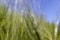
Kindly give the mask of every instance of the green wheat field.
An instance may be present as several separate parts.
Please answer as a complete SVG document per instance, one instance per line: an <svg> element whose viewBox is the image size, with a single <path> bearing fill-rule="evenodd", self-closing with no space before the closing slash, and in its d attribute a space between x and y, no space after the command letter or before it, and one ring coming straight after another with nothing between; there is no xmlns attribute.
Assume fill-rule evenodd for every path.
<svg viewBox="0 0 60 40"><path fill-rule="evenodd" d="M15 8L14 10L10 12L9 10L9 6L6 6L2 4L1 6L0 4L0 40L60 40L60 25L58 25L58 30L56 36L55 33L55 24L53 21L52 23L48 22L44 19L43 14L40 15L40 17L35 16L28 7L28 11L25 15L25 13L22 9L22 12L18 13L18 11L17 13Z"/></svg>

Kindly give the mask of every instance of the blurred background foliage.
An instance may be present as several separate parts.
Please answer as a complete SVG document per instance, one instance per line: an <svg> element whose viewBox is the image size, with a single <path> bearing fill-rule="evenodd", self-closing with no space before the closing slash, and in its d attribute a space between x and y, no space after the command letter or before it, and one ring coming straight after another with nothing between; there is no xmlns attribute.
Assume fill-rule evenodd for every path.
<svg viewBox="0 0 60 40"><path fill-rule="evenodd" d="M25 11L23 10L19 13L17 12L15 8L14 9L14 10L10 12L9 10L9 6L10 5L6 6L2 4L1 6L0 4L0 40L56 40L60 40L60 25L59 23L58 28L57 37L54 39L55 35L54 37L55 29L55 23L52 22L52 23L47 22L44 18L43 14L41 13L40 17L35 16L34 14L30 9L29 4L28 6L27 10L28 8L28 10L26 14L25 15Z"/></svg>

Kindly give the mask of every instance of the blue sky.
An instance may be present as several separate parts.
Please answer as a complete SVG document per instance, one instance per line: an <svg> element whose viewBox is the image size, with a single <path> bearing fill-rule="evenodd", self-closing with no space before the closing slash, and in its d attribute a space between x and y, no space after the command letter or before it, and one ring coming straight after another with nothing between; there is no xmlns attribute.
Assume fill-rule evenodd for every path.
<svg viewBox="0 0 60 40"><path fill-rule="evenodd" d="M42 0L41 3L41 8L44 14L47 18L47 20L51 22L52 21L56 21L56 16L60 16L60 0Z"/></svg>
<svg viewBox="0 0 60 40"><path fill-rule="evenodd" d="M29 4L31 9L36 15L40 15L41 11L43 13L45 18L50 22L53 22L51 21L55 22L56 20L56 16L60 16L60 0L28 0L28 4ZM17 10L21 10L19 9L20 7L20 3L21 3L25 6L26 6L24 2L25 1L18 1ZM13 9L14 4L14 0L10 0L10 2L9 0L10 4L12 7ZM7 4L8 2L8 0L7 0Z"/></svg>

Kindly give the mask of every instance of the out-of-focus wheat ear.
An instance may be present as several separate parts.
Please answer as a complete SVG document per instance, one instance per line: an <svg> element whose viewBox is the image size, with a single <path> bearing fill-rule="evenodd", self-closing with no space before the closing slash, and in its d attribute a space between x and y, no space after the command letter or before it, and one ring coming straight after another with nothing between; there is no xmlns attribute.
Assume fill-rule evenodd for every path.
<svg viewBox="0 0 60 40"><path fill-rule="evenodd" d="M9 5L7 12L7 16L9 16L11 13L11 5Z"/></svg>
<svg viewBox="0 0 60 40"><path fill-rule="evenodd" d="M24 19L22 18L25 16L24 13L24 8L25 7L21 6L21 12L20 13L21 21L22 23Z"/></svg>
<svg viewBox="0 0 60 40"><path fill-rule="evenodd" d="M17 0L15 0L15 4L14 8L16 11L17 4Z"/></svg>
<svg viewBox="0 0 60 40"><path fill-rule="evenodd" d="M55 30L54 36L54 40L56 40L58 31L58 27L59 21L60 20L56 19Z"/></svg>
<svg viewBox="0 0 60 40"><path fill-rule="evenodd" d="M13 8L13 16L16 16L17 12L17 0L15 0L15 4Z"/></svg>

